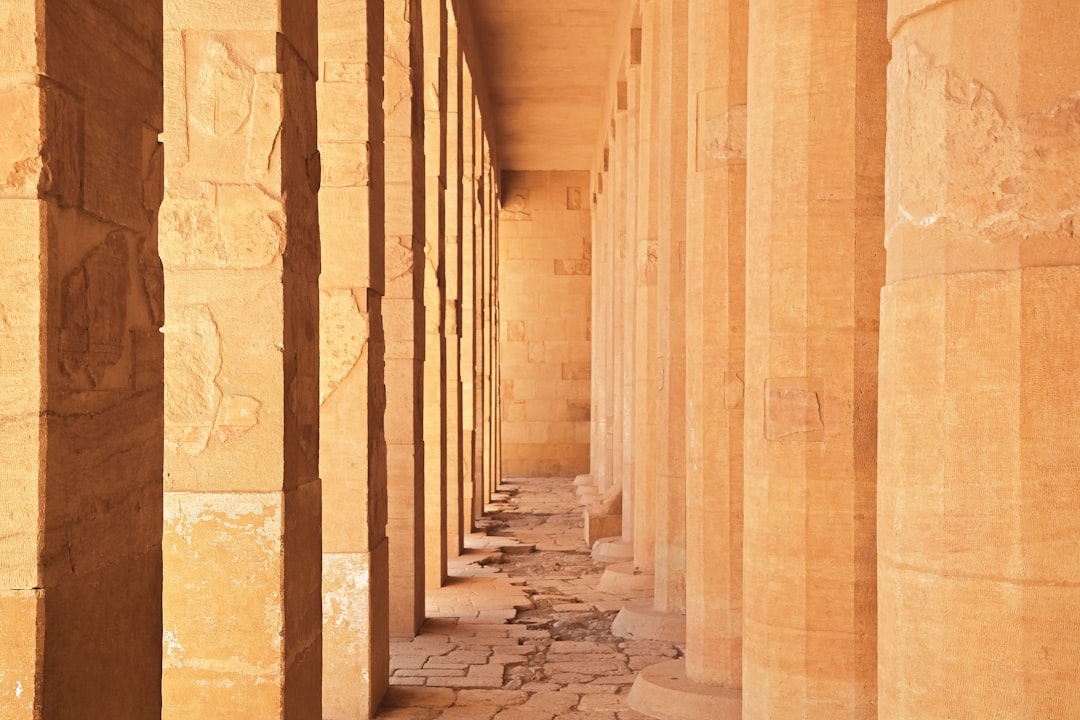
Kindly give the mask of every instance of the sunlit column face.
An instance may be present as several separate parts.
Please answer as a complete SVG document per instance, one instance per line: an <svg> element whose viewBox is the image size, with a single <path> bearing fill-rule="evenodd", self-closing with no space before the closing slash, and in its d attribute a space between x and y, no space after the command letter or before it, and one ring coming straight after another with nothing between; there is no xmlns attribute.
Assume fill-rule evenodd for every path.
<svg viewBox="0 0 1080 720"><path fill-rule="evenodd" d="M305 651L320 641L320 496L318 466L319 380L319 239L317 194L322 179L316 141L316 20L314 7L268 1L251 3L165 4L166 114L166 192L160 226L166 290L165 355L165 481L163 717L281 716L297 705L318 704L318 654Z"/></svg>

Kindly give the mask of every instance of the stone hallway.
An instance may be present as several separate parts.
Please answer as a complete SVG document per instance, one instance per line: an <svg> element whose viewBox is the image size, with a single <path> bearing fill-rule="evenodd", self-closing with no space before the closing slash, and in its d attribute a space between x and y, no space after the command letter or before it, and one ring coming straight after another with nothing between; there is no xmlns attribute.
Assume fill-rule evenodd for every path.
<svg viewBox="0 0 1080 720"><path fill-rule="evenodd" d="M597 589L605 566L593 561L584 542L581 515L571 480L564 478L532 478L505 481L482 522L487 535L471 534L467 553L451 563L451 583L428 594L426 623L416 638L391 642L391 687L378 718L384 720L638 720L647 717L628 708L625 698L640 668L682 655L682 648L665 643L622 639L610 634L611 621L626 601L644 597L632 593L614 594Z"/></svg>

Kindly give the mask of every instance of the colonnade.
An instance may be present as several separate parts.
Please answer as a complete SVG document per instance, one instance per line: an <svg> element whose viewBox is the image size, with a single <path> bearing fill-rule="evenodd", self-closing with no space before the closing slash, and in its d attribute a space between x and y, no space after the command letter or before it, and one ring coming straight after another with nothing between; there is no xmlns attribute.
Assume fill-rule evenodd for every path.
<svg viewBox="0 0 1080 720"><path fill-rule="evenodd" d="M686 658L643 670L630 695L631 706L656 718L838 718L1071 717L1080 711L1078 633L1068 607L1077 603L1075 550L1080 530L1068 502L1079 494L1073 417L1080 397L1073 357L1077 291L1073 228L1080 188L1070 173L1076 159L1077 50L1065 37L1076 11L1052 0L1005 2L893 0L640 0L624 15L593 171L595 272L594 343L592 456L584 498L623 490L621 535L594 546L597 559L627 559L653 591L648 603L626 604L615 623L616 632L635 638L686 638Z"/></svg>
<svg viewBox="0 0 1080 720"><path fill-rule="evenodd" d="M0 462L0 719L367 718L387 688L389 636L412 636L424 618L424 587L439 584L500 479L499 164L486 82L467 3L450 0L199 1L9 0L0 7L0 225L7 234L0 274ZM1080 56L1071 4L1051 0L643 0L625 3L591 178L593 239L586 252L593 278L591 472L584 493L622 496L621 533L598 546L600 556L627 561L612 581L648 583L651 601L623 608L615 629L636 636L685 636L686 658L644 670L629 700L657 718L1080 717L1076 445L1080 387L1076 348Z"/></svg>
<svg viewBox="0 0 1080 720"><path fill-rule="evenodd" d="M454 1L361 0L300 3L272 0L126 3L14 0L0 10L0 223L8 234L2 272L4 482L0 515L0 718L365 718L377 707L389 682L389 636L412 636L424 619L424 585L439 585L497 481L499 423L496 279L498 170L475 39Z"/></svg>

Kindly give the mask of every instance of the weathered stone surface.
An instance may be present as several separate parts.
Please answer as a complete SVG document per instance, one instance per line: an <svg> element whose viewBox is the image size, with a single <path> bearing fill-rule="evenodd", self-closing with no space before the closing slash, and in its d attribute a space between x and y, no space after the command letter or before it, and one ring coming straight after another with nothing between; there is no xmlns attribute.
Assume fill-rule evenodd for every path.
<svg viewBox="0 0 1080 720"><path fill-rule="evenodd" d="M1073 408L1077 405L1074 334L1069 329L1077 310L1077 259L1073 224L1077 194L1076 73L1080 61L1054 3L1030 2L981 8L893 1L889 3L893 55L888 78L888 134L886 161L887 284L882 292L877 488L879 717L893 720L916 712L931 719L991 714L1066 717L1080 710L1080 699L1070 678L1077 659L1074 625L1066 609L1077 601L1075 546L1080 528L1065 499L1076 494ZM901 631L916 616L922 629L917 640ZM964 30L946 36L936 30L947 25ZM988 59L1012 57L1007 65Z"/></svg>
<svg viewBox="0 0 1080 720"><path fill-rule="evenodd" d="M150 2L132 8L123 27L112 22L113 10L100 4L12 0L0 10L0 221L5 236L0 275L0 457L5 467L0 516L0 714L6 720L58 717L151 719L160 713L162 389L161 290L156 207L162 102L161 5Z"/></svg>
<svg viewBox="0 0 1080 720"><path fill-rule="evenodd" d="M177 151L166 153L166 187L160 224L166 288L166 404L167 546L164 587L167 661L163 673L163 717L181 718L230 714L307 717L319 706L320 580L319 384L319 248L317 196L322 170L315 125L314 7L299 12L275 0L248 4L244 12L217 2L187 4L168 1L165 16L167 99L165 141Z"/></svg>
<svg viewBox="0 0 1080 720"><path fill-rule="evenodd" d="M582 173L509 173L505 174L504 197L508 197L501 218L498 285L501 316L500 369L514 383L510 392L503 391L504 410L502 429L503 472L509 475L575 475L588 470L588 418L581 410L590 404L591 345L588 330L591 286L588 232L589 208L568 208L567 196L588 180ZM521 403L511 411L508 400Z"/></svg>
<svg viewBox="0 0 1080 720"><path fill-rule="evenodd" d="M754 3L749 16L747 198L746 251L746 332L743 638L743 716L749 720L779 717L864 718L877 712L876 670L875 531L877 340L878 289L885 277L882 251L884 195L885 71L889 53L885 32L885 3L854 0L829 4L830 30L796 20L788 3ZM825 6L813 0L799 4L803 12L815 14ZM776 47L798 62L776 63Z"/></svg>

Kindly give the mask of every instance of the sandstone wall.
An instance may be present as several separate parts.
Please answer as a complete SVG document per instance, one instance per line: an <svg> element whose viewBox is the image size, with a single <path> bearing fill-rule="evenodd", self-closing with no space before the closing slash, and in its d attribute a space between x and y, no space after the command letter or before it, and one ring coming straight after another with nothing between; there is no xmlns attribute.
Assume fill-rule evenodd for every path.
<svg viewBox="0 0 1080 720"><path fill-rule="evenodd" d="M501 315L502 459L504 476L557 475L571 476L588 472L590 431L591 235L587 173L553 172L505 172L503 178L498 279Z"/></svg>

